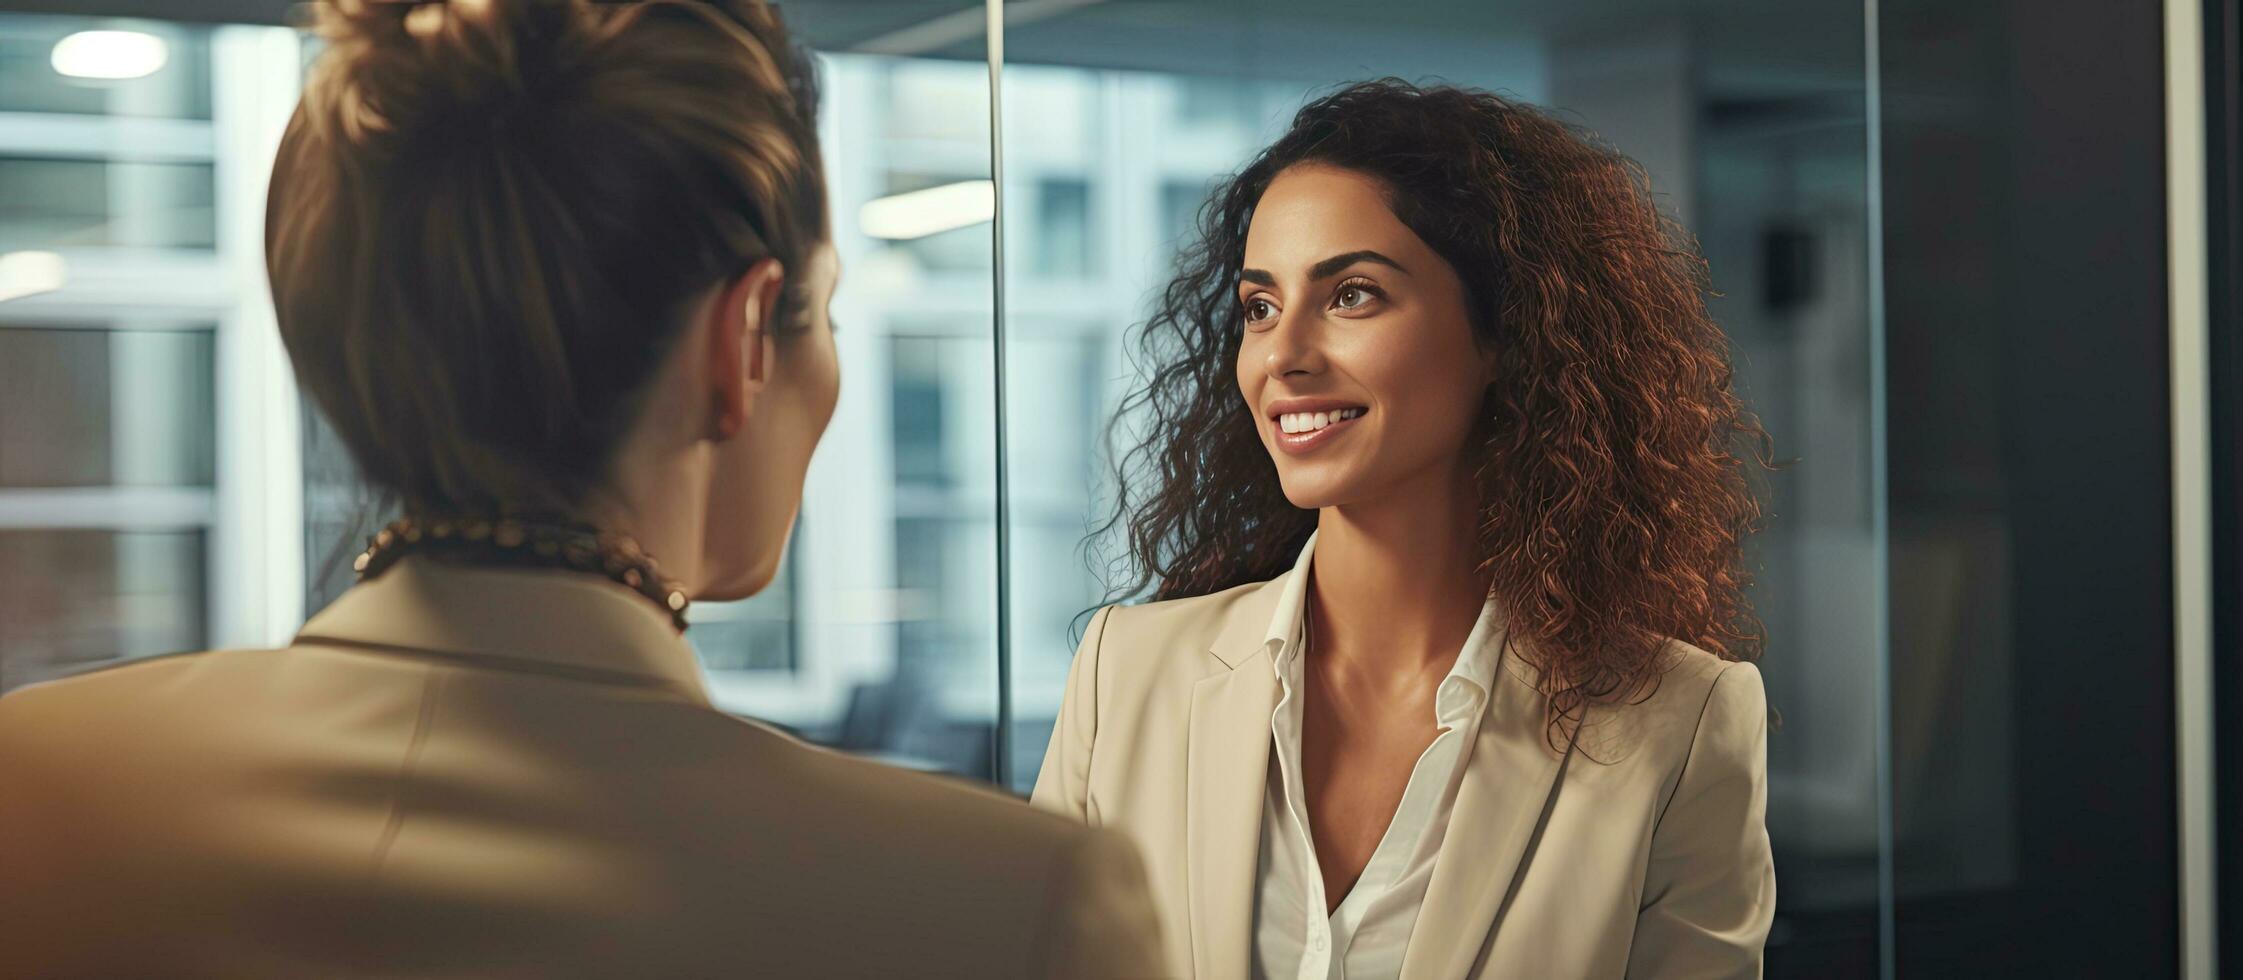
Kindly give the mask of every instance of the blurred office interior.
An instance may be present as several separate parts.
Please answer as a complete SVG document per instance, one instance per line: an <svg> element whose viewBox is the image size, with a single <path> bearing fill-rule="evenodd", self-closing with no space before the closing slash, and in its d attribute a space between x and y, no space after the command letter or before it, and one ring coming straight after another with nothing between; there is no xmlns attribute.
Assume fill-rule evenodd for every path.
<svg viewBox="0 0 2243 980"><path fill-rule="evenodd" d="M1111 599L1110 549L1088 536L1106 506L1108 418L1133 377L1123 349L1211 185L1273 137L1303 100L1345 81L1390 75L1492 88L1563 113L1637 159L1706 254L1743 390L1786 463L1768 479L1770 521L1752 546L1772 708L1769 812L1781 897L1767 962L1770 977L2210 976L2212 915L2227 922L2225 963L2243 971L2238 630L2235 263L2235 2L1976 4L1913 0L1436 0L1392 5L1320 0L1016 0L993 35L983 1L788 0L785 17L821 58L825 146L844 281L834 307L845 382L780 582L750 602L695 607L690 634L722 707L851 751L1027 792L1041 758L1085 611ZM122 658L213 646L277 645L350 583L348 557L384 511L294 388L273 328L260 256L266 168L313 45L276 0L0 0L0 691ZM2171 177L2169 111L2200 114L2205 188ZM2174 302L2175 270L2193 268L2209 310ZM2217 766L2226 834L2206 830L2208 779ZM2168 245L2190 219L2209 237L2194 254ZM2210 352L2176 368L2175 343L2209 336ZM2203 759L2216 709L2230 752ZM2169 92L2175 50L2203 63Z"/></svg>

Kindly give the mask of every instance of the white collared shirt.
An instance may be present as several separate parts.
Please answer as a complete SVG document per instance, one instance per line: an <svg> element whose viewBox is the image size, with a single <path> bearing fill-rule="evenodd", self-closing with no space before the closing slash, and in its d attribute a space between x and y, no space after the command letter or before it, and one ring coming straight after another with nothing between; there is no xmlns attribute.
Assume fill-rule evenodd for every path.
<svg viewBox="0 0 2243 980"><path fill-rule="evenodd" d="M1263 813L1254 928L1253 975L1258 978L1332 980L1396 977L1429 884L1474 736L1491 688L1499 650L1500 618L1492 601L1486 604L1451 669L1437 688L1435 707L1439 734L1418 759L1390 824L1349 894L1329 916L1323 878L1310 833L1301 772L1303 674L1301 640L1308 580L1316 537L1312 534L1279 598L1267 639L1282 693L1271 719L1273 746Z"/></svg>

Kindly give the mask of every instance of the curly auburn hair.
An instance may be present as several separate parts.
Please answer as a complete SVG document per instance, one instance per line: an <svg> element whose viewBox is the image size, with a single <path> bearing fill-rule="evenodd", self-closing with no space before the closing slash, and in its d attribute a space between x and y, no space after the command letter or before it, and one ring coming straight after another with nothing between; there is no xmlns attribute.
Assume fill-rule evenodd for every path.
<svg viewBox="0 0 2243 980"><path fill-rule="evenodd" d="M1131 351L1145 382L1124 400L1114 433L1133 428L1144 436L1116 459L1116 507L1097 535L1124 528L1133 577L1114 592L1164 599L1208 594L1289 571L1318 517L1289 503L1233 375L1243 315L1234 291L1255 206L1277 174L1300 163L1331 165L1381 180L1394 214L1459 274L1476 343L1495 354L1497 371L1469 445L1480 490L1477 550L1519 649L1542 674L1553 739L1590 704L1653 691L1668 638L1683 640L1731 661L1757 658L1763 632L1747 601L1742 543L1762 514L1748 468L1768 465L1768 435L1734 391L1726 337L1706 311L1707 270L1690 237L1655 207L1644 171L1607 145L1533 107L1482 91L1387 79L1352 85L1305 105L1282 137L1220 186L1199 213L1199 229Z"/></svg>

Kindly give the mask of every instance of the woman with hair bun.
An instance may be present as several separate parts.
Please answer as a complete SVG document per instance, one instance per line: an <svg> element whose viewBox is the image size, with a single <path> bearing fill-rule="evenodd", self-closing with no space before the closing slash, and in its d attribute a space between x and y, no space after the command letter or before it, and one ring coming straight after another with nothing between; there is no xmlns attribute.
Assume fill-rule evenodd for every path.
<svg viewBox="0 0 2243 980"><path fill-rule="evenodd" d="M214 651L147 660L20 690L0 701L0 977L1117 977L1155 974L1158 942L1140 868L1126 841L961 785L820 751L714 709L683 631L691 601L746 597L771 582L801 497L805 469L838 397L828 301L835 283L808 62L759 0L459 0L449 3L328 2L317 9L326 44L279 150L268 203L267 256L279 326L300 382L371 481L403 505L358 561L361 580L279 651Z"/></svg>
<svg viewBox="0 0 2243 980"><path fill-rule="evenodd" d="M1220 188L1139 342L1146 383L1126 404L1145 440L1124 457L1115 518L1150 603L1099 610L1077 655L1034 801L1136 839L1145 854L1174 973L1205 978L1755 977L1775 902L1764 814L1767 716L1740 547L1760 515L1747 472L1766 458L1765 434L1734 393L1725 337L1705 311L1703 260L1654 206L1640 167L1539 110L1484 92L1387 80L1353 85L1305 106L1282 137Z"/></svg>

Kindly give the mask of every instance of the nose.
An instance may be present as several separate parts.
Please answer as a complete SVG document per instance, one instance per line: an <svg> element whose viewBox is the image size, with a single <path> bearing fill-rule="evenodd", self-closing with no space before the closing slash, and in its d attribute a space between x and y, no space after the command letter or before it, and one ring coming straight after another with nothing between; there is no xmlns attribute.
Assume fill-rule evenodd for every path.
<svg viewBox="0 0 2243 980"><path fill-rule="evenodd" d="M1320 374L1325 368L1325 361L1321 351L1316 317L1298 314L1290 310L1282 314L1267 336L1264 359L1264 370L1271 379L1295 378Z"/></svg>

